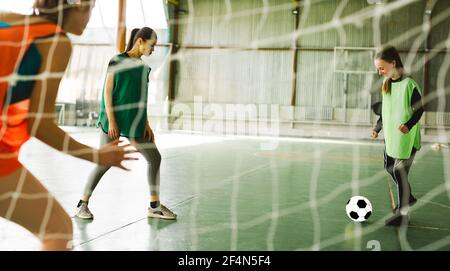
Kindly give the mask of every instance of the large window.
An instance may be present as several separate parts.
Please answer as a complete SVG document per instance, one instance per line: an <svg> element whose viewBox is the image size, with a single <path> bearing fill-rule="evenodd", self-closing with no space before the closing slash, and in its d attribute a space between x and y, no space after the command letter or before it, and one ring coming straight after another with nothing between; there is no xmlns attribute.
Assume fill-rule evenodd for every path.
<svg viewBox="0 0 450 271"><path fill-rule="evenodd" d="M61 84L57 99L58 104L65 105L66 111L75 111L71 108L76 107L77 120L93 115L98 111L98 102L101 96L107 64L116 51L118 14L118 0L97 0L88 25L82 36L69 35L74 44L72 58ZM167 43L167 20L163 0L127 0L126 24L127 28L127 40L132 29L148 26L156 30L158 34L158 43ZM149 102L154 103L159 100L163 100L165 94L164 75L166 59L168 54L167 48L158 46L153 55L145 60L152 68L151 81L149 89ZM31 14L34 0L28 0L8 1L0 0L0 12L13 12L23 14Z"/></svg>

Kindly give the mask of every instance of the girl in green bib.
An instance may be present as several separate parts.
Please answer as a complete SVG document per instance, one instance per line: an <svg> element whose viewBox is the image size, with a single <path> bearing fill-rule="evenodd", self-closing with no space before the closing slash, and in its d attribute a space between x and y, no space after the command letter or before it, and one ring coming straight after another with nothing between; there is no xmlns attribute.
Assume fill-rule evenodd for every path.
<svg viewBox="0 0 450 271"><path fill-rule="evenodd" d="M385 77L382 88L382 96L381 115L376 126L372 132L372 138L376 138L383 127L384 131L385 148L384 161L385 168L390 175L397 188L397 206L394 210L394 216L386 220L384 224L397 226L409 223L408 212L409 207L416 203L417 199L412 194L408 176L415 154L421 147L421 138L420 125L419 121L423 113L422 96L421 90L417 82L405 74L404 68L398 52L394 46L385 46L376 56L374 62L379 74Z"/></svg>
<svg viewBox="0 0 450 271"><path fill-rule="evenodd" d="M166 207L159 202L159 172L161 160L161 156L154 142L154 135L147 117L147 96L150 68L141 58L143 55L148 56L153 52L157 39L156 33L152 28L145 27L132 31L126 51L113 57L109 62L105 85L100 106L100 112L97 127L101 128L100 137L101 145L106 144L122 136L127 138L145 158L148 163L148 182L150 189L150 205L148 209L148 217L167 219L176 219L176 215ZM98 166L91 174L84 190L84 194L78 204L76 216L83 219L94 219L88 207L89 200L95 188L104 174L108 171L110 167Z"/></svg>

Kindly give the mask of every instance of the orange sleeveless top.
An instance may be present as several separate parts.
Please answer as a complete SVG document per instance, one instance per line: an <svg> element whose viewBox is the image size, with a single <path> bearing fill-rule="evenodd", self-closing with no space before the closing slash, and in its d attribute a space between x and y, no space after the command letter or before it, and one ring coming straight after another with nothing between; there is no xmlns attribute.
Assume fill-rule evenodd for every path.
<svg viewBox="0 0 450 271"><path fill-rule="evenodd" d="M28 25L29 26L19 25L15 26L0 22L0 57L1 61L0 66L0 175L7 175L22 167L17 159L20 148L30 137L28 131L27 118L29 110L30 98L34 82L33 78L18 78L16 77L23 74L21 70L33 70L31 74L25 72L25 75L34 75L38 74L40 64L40 56L35 45L32 43L37 39L52 36L63 31L60 27L51 23Z"/></svg>

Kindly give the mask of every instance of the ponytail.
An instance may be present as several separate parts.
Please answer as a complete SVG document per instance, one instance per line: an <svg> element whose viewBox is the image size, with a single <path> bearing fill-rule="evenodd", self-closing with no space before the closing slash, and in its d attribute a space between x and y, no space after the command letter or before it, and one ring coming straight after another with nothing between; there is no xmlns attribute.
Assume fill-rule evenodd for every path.
<svg viewBox="0 0 450 271"><path fill-rule="evenodd" d="M384 80L383 84L382 91L387 94L390 94L391 90L392 80L391 78L386 78L388 79Z"/></svg>
<svg viewBox="0 0 450 271"><path fill-rule="evenodd" d="M130 51L134 45L135 41L136 34L138 33L140 29L136 28L134 29L133 29L131 33L130 38L127 45L126 52Z"/></svg>

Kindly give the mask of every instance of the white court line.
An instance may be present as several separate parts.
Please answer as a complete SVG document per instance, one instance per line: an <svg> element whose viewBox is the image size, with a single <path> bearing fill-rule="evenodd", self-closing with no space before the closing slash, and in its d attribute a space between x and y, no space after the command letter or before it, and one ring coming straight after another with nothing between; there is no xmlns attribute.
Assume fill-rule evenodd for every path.
<svg viewBox="0 0 450 271"><path fill-rule="evenodd" d="M101 238L114 232L118 231L127 227L143 220L144 220L148 219L147 215L146 217L138 219L134 221L130 222L118 227L101 234L100 234L97 236L73 245L74 249L76 247L79 247L86 244ZM188 197L171 206L171 208L174 208L192 200L195 197L191 196L189 197ZM76 223L80 223L76 221L75 221Z"/></svg>
<svg viewBox="0 0 450 271"><path fill-rule="evenodd" d="M423 201L428 203L436 205L441 207L450 209L450 206L448 205L443 204L429 200L418 199L420 200L418 201Z"/></svg>
<svg viewBox="0 0 450 271"><path fill-rule="evenodd" d="M338 138L334 139L316 138L309 138L282 136L283 137L273 136L262 136L240 135L221 135L223 136L215 135L203 135L202 132L192 131L188 131L186 132L174 130L173 133L168 133L165 135L174 134L201 137L218 139L222 139L224 141L228 140L245 139L260 141L262 140L277 141L300 142L305 142L309 143L313 142L320 143L336 144L351 145L364 145L369 146L380 145L384 145L383 140L376 140L370 141L370 137L369 133L366 142L364 139L358 140L347 140Z"/></svg>
<svg viewBox="0 0 450 271"><path fill-rule="evenodd" d="M88 240L82 242L78 244L73 244L73 248L81 246L101 238L109 234L117 231L131 225L148 218L146 217L131 222L124 225L120 226L116 228L101 234Z"/></svg>

